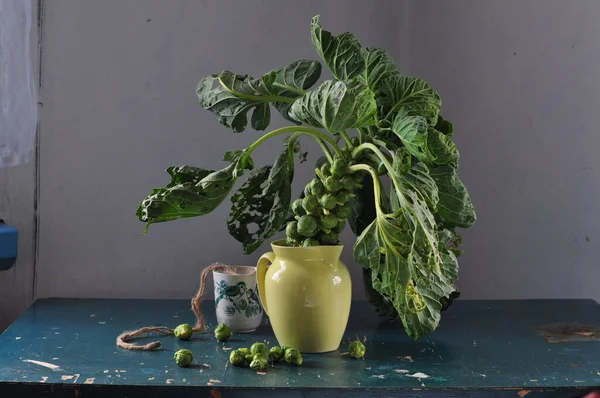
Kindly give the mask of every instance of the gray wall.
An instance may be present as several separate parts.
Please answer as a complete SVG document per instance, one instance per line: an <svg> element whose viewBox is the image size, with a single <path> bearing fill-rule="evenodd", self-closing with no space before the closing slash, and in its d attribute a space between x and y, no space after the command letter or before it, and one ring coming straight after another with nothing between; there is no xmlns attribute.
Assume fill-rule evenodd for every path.
<svg viewBox="0 0 600 398"><path fill-rule="evenodd" d="M36 166L34 161L27 164L6 168L0 168L0 219L19 230L18 258L14 267L6 271L0 271L0 332L4 330L12 321L32 303L34 297L35 269L34 271L36 241L34 204L35 198L36 174ZM30 48L34 73L37 79L39 61L37 0L31 0L33 12L31 16L32 26Z"/></svg>
<svg viewBox="0 0 600 398"><path fill-rule="evenodd" d="M226 233L227 205L208 216L153 226L146 237L140 236L144 226L133 216L137 203L151 188L164 185L168 178L163 171L169 165L187 163L219 168L224 151L245 146L258 136L251 131L235 136L196 104L194 89L200 76L227 69L256 75L299 58L316 58L307 32L311 15L321 13L324 26L335 32L353 30L364 44L390 49L404 71L427 79L442 94L445 115L455 123L457 142L461 151L461 175L471 192L480 217L477 224L466 233L460 284L464 298L566 297L600 297L596 288L600 275L597 263L600 238L595 227L600 224L599 159L595 152L600 143L595 127L600 85L596 66L600 60L600 26L593 24L600 14L600 3L593 1L409 1L401 2L331 1L176 1L59 1L47 3L44 49L44 107L42 113L38 296L88 297L189 297L196 289L201 268L214 261L252 265L260 253L244 257L237 242ZM355 275L355 298L363 298L358 268L350 258L350 235L346 236L346 260ZM276 142L255 156L255 160L270 162L269 149L279 149ZM306 165L297 174L297 180L307 181L313 170ZM318 152L310 145L312 159Z"/></svg>

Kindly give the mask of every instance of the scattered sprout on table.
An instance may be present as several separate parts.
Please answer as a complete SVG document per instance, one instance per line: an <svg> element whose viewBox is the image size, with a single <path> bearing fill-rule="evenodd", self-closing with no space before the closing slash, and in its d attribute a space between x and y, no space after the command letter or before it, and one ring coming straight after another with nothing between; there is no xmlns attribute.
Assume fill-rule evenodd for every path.
<svg viewBox="0 0 600 398"><path fill-rule="evenodd" d="M270 362L277 362L284 358L284 351L281 347L275 346L269 350L268 358L269 357Z"/></svg>
<svg viewBox="0 0 600 398"><path fill-rule="evenodd" d="M294 365L299 366L302 364L303 360L302 356L299 351L295 348L288 348L285 352L285 358L286 362L291 364Z"/></svg>
<svg viewBox="0 0 600 398"><path fill-rule="evenodd" d="M246 357L244 353L240 350L233 350L230 354L230 355L229 359L231 364L235 366L243 366L246 360Z"/></svg>
<svg viewBox="0 0 600 398"><path fill-rule="evenodd" d="M183 367L187 367L191 363L193 359L193 355L191 351L186 349L181 349L174 353L174 358L176 362L177 366Z"/></svg>
<svg viewBox="0 0 600 398"><path fill-rule="evenodd" d="M261 342L257 342L252 345L250 349L252 355L257 355L255 354L261 353L265 355L268 355L268 348L266 344Z"/></svg>
<svg viewBox="0 0 600 398"><path fill-rule="evenodd" d="M193 329L190 325L186 323L187 324L182 324L176 327L173 332L176 338L182 340L189 340L193 333Z"/></svg>
<svg viewBox="0 0 600 398"><path fill-rule="evenodd" d="M222 323L223 324L220 324L215 328L214 333L215 336L218 341L228 341L232 334L230 328L226 325Z"/></svg>
<svg viewBox="0 0 600 398"><path fill-rule="evenodd" d="M365 345L361 342L357 340L351 342L348 349L348 352L351 357L356 359L360 359L364 357L366 350L366 349Z"/></svg>

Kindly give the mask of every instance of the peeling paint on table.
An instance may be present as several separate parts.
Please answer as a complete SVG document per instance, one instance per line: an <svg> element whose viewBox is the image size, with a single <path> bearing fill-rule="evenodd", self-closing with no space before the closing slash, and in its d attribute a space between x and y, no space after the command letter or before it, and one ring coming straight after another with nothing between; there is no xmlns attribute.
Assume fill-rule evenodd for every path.
<svg viewBox="0 0 600 398"><path fill-rule="evenodd" d="M35 397L41 395L67 397L123 396L134 397L236 396L269 397L282 396L313 397L388 396L475 397L578 397L591 388L600 386L600 343L588 333L600 328L600 306L591 300L457 301L444 315L440 328L430 336L415 342L406 336L399 322L390 322L377 317L368 303L355 302L343 344L338 351L319 355L304 355L304 364L298 368L280 362L262 373L227 365L230 350L260 341L276 342L267 321L253 334L234 334L227 343L218 343L210 332L216 325L213 302L205 302L205 311L210 333L195 335L189 342L167 337L156 337L164 344L161 349L151 352L127 351L116 347L115 338L121 331L160 323L173 327L182 322L193 323L193 314L185 309L189 306L188 300L97 300L51 299L39 300L0 337L0 396ZM361 336L367 348L366 359L355 360L346 355L348 342L356 339ZM173 352L182 348L192 349L195 362L188 368L178 368L173 360ZM574 330L576 338L552 342L539 331ZM575 328L550 328L546 325L585 325Z"/></svg>

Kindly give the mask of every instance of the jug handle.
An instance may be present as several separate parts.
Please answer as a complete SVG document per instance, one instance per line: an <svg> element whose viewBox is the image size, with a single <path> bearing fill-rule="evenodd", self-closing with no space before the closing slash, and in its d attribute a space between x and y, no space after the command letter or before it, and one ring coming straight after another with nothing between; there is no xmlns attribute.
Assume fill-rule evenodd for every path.
<svg viewBox="0 0 600 398"><path fill-rule="evenodd" d="M266 278L266 274L269 264L273 262L275 256L273 252L267 252L260 257L257 263L257 281L259 292L259 296L265 313L268 317L268 312L265 292Z"/></svg>

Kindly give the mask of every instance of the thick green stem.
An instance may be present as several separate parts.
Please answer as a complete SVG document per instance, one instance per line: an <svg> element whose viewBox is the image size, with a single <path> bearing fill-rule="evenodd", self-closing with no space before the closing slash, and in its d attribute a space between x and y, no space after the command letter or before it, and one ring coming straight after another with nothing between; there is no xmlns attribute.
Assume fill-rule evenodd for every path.
<svg viewBox="0 0 600 398"><path fill-rule="evenodd" d="M407 202L400 188L402 184L398 179L396 175L395 171L392 165L387 158L383 152L376 146L370 143L365 143L358 146L352 153L352 157L356 158L363 150L368 149L375 153L382 162L388 171L388 174L393 183L394 188L397 194L398 199L401 205L403 205Z"/></svg>
<svg viewBox="0 0 600 398"><path fill-rule="evenodd" d="M378 214L382 214L381 207L381 185L380 180L377 173L375 169L368 165L364 164L358 164L349 167L350 172L355 172L360 170L366 171L371 175L373 182L376 209Z"/></svg>
<svg viewBox="0 0 600 398"><path fill-rule="evenodd" d="M334 151L340 156L342 156L342 152L334 141L329 136L322 132L317 130L301 126L289 126L274 130L264 135L257 140L247 148L247 153L249 154L265 141L269 139L278 135L287 133L292 132L297 132L303 134L309 135L316 139L322 146L326 146L325 143L331 145ZM330 152L327 150L326 155Z"/></svg>
<svg viewBox="0 0 600 398"><path fill-rule="evenodd" d="M320 146L324 153L330 163L333 163L333 157L329 148L322 140L318 139L314 138ZM290 138L290 144L301 135L306 134L302 132L295 132Z"/></svg>
<svg viewBox="0 0 600 398"><path fill-rule="evenodd" d="M347 147L351 149L354 147L347 133L343 130L342 130L339 132L341 136L346 144Z"/></svg>

